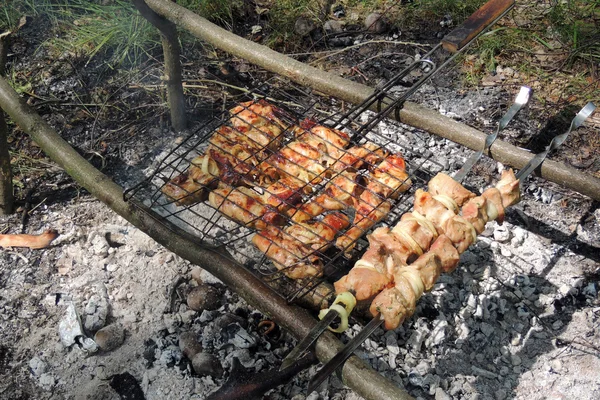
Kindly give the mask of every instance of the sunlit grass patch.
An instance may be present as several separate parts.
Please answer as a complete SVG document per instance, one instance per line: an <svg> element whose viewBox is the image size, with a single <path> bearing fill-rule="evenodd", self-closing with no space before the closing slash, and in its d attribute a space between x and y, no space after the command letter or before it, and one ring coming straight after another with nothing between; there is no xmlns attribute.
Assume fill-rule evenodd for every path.
<svg viewBox="0 0 600 400"><path fill-rule="evenodd" d="M108 62L113 65L121 65L125 64L136 65L147 52L159 45L158 34L155 28L140 15L130 1L116 0L107 5L103 5L89 0L63 0L46 6L47 13L65 28L65 35L59 38L51 40L51 45L59 49L70 51L87 57L88 61L98 54L102 54L108 57Z"/></svg>

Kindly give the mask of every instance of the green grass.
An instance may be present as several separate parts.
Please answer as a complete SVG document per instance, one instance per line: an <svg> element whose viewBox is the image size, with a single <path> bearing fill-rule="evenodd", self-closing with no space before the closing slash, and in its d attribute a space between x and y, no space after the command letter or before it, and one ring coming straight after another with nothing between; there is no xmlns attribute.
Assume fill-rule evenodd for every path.
<svg viewBox="0 0 600 400"><path fill-rule="evenodd" d="M567 2L560 2L552 8L548 18L552 28L559 36L561 40L570 50L567 62L570 65L579 60L592 63L596 63L600 62L600 30L599 26L600 16L600 0L574 0Z"/></svg>
<svg viewBox="0 0 600 400"><path fill-rule="evenodd" d="M232 29L235 23L236 17L240 16L244 1L242 0L177 0L176 2L180 5L202 16L219 25Z"/></svg>
<svg viewBox="0 0 600 400"><path fill-rule="evenodd" d="M130 1L124 0L116 0L105 6L89 0L60 0L46 6L46 12L61 25L65 32L65 36L51 41L51 45L60 50L70 51L88 58L88 63L98 54L108 57L107 63L115 66L134 65L138 64L145 55L159 44L159 36L157 30L139 14Z"/></svg>

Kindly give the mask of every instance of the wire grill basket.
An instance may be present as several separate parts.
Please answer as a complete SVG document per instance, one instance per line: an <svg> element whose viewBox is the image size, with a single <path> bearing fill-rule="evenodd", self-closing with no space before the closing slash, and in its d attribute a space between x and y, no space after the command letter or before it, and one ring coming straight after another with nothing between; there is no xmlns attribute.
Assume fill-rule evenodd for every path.
<svg viewBox="0 0 600 400"><path fill-rule="evenodd" d="M391 110L376 113L359 108L343 111L340 106L281 79L277 78L249 93L194 131L166 154L147 178L125 192L125 200L134 198L152 210L157 218L179 234L188 233L204 245L223 248L238 262L267 281L277 281L280 294L292 302L310 291L323 280L335 280L348 271L367 245L365 234L380 225L392 226L411 208L414 189L422 187L443 168L428 149L423 135L385 117ZM258 110L267 110L264 116Z"/></svg>

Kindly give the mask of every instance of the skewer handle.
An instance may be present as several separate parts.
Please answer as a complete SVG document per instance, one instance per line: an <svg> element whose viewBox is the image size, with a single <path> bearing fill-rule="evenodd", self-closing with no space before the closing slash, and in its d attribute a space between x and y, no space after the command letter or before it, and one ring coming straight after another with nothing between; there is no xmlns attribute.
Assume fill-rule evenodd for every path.
<svg viewBox="0 0 600 400"><path fill-rule="evenodd" d="M452 53L457 52L469 42L483 30L492 24L514 6L515 0L490 0L469 17L465 22L445 36L442 42L444 49Z"/></svg>

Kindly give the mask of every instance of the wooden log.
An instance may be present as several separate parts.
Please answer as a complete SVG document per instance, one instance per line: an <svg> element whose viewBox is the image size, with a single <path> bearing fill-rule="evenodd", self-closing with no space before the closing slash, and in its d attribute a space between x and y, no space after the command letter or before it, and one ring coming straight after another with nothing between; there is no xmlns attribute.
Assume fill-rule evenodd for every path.
<svg viewBox="0 0 600 400"><path fill-rule="evenodd" d="M12 213L13 209L14 196L13 195L12 174L10 158L10 154L8 148L8 132L4 112L0 109L0 215L7 215ZM5 73L5 66L7 58L8 38L10 32L0 34L0 77L4 77Z"/></svg>
<svg viewBox="0 0 600 400"><path fill-rule="evenodd" d="M159 30L163 49L164 59L164 78L167 88L167 97L171 118L171 122L173 129L177 132L184 130L187 126L187 119L185 109L185 100L182 83L182 71L180 59L180 49L176 25L160 16L147 6L143 0L133 0L133 4L137 8L141 15L145 18Z"/></svg>

